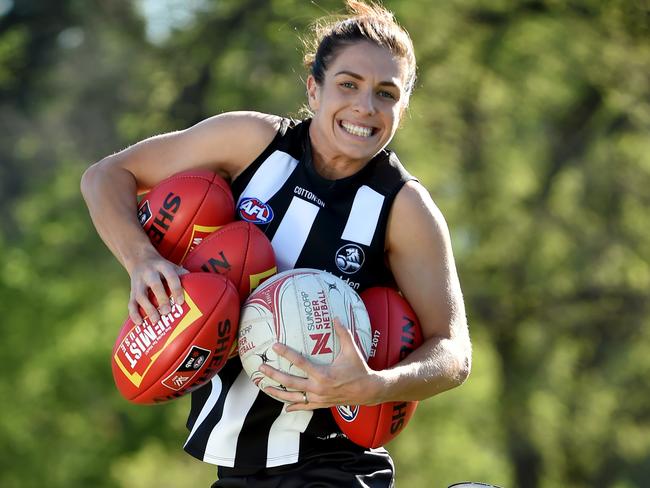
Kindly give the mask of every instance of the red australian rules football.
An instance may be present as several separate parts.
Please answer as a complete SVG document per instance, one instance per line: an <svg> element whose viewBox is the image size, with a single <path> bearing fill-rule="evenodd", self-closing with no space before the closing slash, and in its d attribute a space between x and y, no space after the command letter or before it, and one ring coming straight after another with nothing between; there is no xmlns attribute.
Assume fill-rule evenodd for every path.
<svg viewBox="0 0 650 488"><path fill-rule="evenodd" d="M148 192L140 202L138 208L138 220L160 254L167 259L177 264L182 263L188 252L199 243L209 234L234 219L234 202L232 193L226 181L214 172L207 170L193 170L176 174L162 181Z"/></svg>
<svg viewBox="0 0 650 488"><path fill-rule="evenodd" d="M368 364L374 370L381 370L394 365L403 359L423 342L422 333L418 319L408 302L395 290L384 287L371 287L360 294L370 318L372 333L372 343ZM417 406L418 401L404 401L400 402L389 402L372 406L344 405L330 408L336 422L346 436L352 441L364 447L373 448L384 445L401 433L411 418Z"/></svg>
<svg viewBox="0 0 650 488"><path fill-rule="evenodd" d="M112 369L116 386L124 398L134 403L145 404L167 401L181 396L208 382L224 365L238 332L239 312L239 297L233 284L222 275L203 273L190 273L179 277L185 294L183 305L172 302L171 313L162 316L158 322L152 324L147 316L141 325L135 325L129 317L123 325L113 348Z"/></svg>
<svg viewBox="0 0 650 488"><path fill-rule="evenodd" d="M238 291L242 303L263 280L275 274L277 270L275 256L271 243L264 233L253 224L242 221L236 221L225 225L207 237L189 253L183 264L184 268L192 272L209 272L221 274L233 282Z"/></svg>

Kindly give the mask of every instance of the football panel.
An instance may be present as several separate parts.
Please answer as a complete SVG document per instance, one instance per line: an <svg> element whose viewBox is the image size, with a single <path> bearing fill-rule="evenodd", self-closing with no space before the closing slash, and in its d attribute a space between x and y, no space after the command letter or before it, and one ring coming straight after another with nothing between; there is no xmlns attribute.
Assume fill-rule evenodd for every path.
<svg viewBox="0 0 650 488"><path fill-rule="evenodd" d="M192 224L197 212L207 193L210 183L205 179L198 177L179 175L175 175L160 183L150 191L146 198L150 207L151 217L143 227L152 242L162 256L178 264L183 255L178 249L179 243Z"/></svg>
<svg viewBox="0 0 650 488"><path fill-rule="evenodd" d="M204 198L197 207L195 214L182 235L177 244L177 250L174 252L180 255L179 262L183 262L189 252L198 246L205 238L225 225L232 222L234 218L234 204L232 195L229 189L226 191L220 186L211 183L207 188Z"/></svg>

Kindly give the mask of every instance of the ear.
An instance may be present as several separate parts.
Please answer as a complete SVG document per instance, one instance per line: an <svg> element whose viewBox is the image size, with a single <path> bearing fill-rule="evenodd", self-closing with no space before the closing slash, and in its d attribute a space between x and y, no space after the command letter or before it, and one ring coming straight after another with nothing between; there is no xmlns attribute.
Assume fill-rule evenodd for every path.
<svg viewBox="0 0 650 488"><path fill-rule="evenodd" d="M320 88L313 75L309 75L306 82L307 90L308 102L311 110L315 113L318 109L320 104Z"/></svg>

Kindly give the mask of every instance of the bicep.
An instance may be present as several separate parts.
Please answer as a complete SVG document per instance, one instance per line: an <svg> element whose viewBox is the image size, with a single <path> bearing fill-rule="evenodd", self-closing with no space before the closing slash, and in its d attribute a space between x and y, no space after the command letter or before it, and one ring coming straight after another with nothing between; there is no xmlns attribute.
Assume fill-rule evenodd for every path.
<svg viewBox="0 0 650 488"><path fill-rule="evenodd" d="M445 220L427 192L419 183L409 182L398 193L391 212L387 234L387 253L390 266L399 288L416 313L421 324L426 339L433 337L450 338L466 328L464 304L451 246L449 233Z"/></svg>
<svg viewBox="0 0 650 488"><path fill-rule="evenodd" d="M131 173L135 178L139 191L147 190L165 178L182 171L193 169L211 169L227 179L232 179L248 164L253 161L274 138L279 126L279 118L250 112L231 112L211 117L185 130L154 136L137 143L107 158L102 163L119 167Z"/></svg>

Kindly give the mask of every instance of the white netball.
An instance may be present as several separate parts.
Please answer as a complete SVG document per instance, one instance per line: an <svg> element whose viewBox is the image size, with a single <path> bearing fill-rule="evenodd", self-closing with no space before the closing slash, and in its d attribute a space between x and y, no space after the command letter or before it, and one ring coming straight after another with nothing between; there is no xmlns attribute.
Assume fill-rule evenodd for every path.
<svg viewBox="0 0 650 488"><path fill-rule="evenodd" d="M287 345L317 364L330 364L338 354L341 346L333 328L333 319L337 318L350 330L357 345L367 360L371 345L371 330L369 318L361 298L349 285L339 278L327 272L304 268L286 271L267 280L252 293L243 305L240 317L238 345L243 368L254 383L261 389L270 386L286 388L258 371L259 366L264 363L289 374L306 377L305 373L287 360L277 355L271 348L274 343L279 342Z"/></svg>

